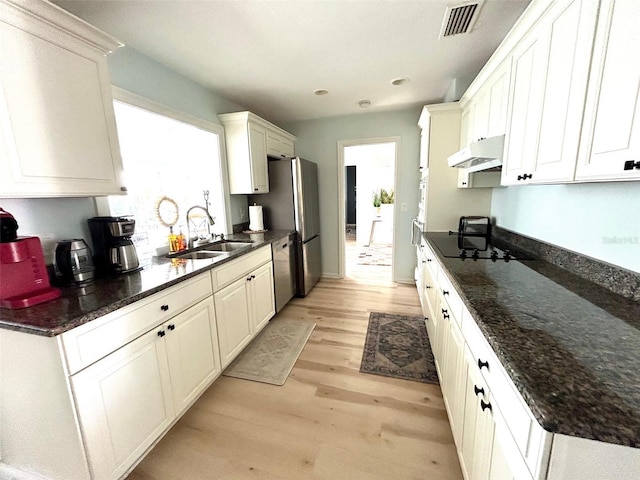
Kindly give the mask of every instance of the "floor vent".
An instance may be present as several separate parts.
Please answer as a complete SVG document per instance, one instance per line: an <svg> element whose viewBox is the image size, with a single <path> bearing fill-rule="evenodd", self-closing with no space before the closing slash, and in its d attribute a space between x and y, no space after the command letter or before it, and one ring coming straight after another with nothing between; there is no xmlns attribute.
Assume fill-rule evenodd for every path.
<svg viewBox="0 0 640 480"><path fill-rule="evenodd" d="M478 0L467 2L453 6L448 6L446 10L444 19L440 35L440 38L462 34L471 32L475 23L484 0Z"/></svg>

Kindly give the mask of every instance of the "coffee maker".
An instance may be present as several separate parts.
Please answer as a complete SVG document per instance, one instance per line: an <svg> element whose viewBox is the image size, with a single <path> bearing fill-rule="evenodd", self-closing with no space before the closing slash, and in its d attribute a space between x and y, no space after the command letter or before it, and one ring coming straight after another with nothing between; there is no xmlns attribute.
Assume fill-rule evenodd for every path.
<svg viewBox="0 0 640 480"><path fill-rule="evenodd" d="M30 307L61 296L61 291L57 288L51 287L39 237L17 237L18 224L14 217L9 213L0 208L0 307L15 309Z"/></svg>
<svg viewBox="0 0 640 480"><path fill-rule="evenodd" d="M140 270L137 253L131 238L135 230L135 220L129 217L95 217L88 220L90 230L94 248L94 262L98 271L106 273L126 273Z"/></svg>

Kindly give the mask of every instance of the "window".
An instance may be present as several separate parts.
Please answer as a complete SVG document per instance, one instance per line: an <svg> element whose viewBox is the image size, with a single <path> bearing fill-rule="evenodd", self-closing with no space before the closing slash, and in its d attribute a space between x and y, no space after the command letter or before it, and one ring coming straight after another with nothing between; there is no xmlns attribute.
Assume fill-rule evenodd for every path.
<svg viewBox="0 0 640 480"><path fill-rule="evenodd" d="M166 247L169 229L159 221L156 209L159 199L169 197L177 203L179 210L179 220L173 228L176 234L181 229L187 236L186 212L193 205L205 206L204 192L209 191L209 210L216 223L211 228L212 233L227 233L227 226L222 172L221 127L211 124L208 129L115 99L114 107L127 187L127 196L108 196L108 215L119 216L134 216L136 223L136 231L133 240L140 255L153 255L158 247Z"/></svg>

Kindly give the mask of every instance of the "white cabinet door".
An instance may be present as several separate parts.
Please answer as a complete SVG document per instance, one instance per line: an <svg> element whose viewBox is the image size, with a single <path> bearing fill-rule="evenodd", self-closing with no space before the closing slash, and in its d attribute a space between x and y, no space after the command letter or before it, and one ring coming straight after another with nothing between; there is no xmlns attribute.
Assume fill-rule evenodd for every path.
<svg viewBox="0 0 640 480"><path fill-rule="evenodd" d="M220 372L220 361L214 304L211 297L173 318L162 327L165 332L166 345L173 397L173 401L177 415L183 412L193 401L213 380Z"/></svg>
<svg viewBox="0 0 640 480"><path fill-rule="evenodd" d="M545 87L540 124L540 134L534 169L534 178L528 180L533 183L565 182L573 180L583 115L585 98L597 12L597 2L590 0L565 0L554 6L548 23L544 28L543 34L548 45L548 59L545 75Z"/></svg>
<svg viewBox="0 0 640 480"><path fill-rule="evenodd" d="M250 291L250 300L252 311L252 332L254 335L261 330L265 326L275 313L274 287L272 262L270 262L251 273L251 281L249 285Z"/></svg>
<svg viewBox="0 0 640 480"><path fill-rule="evenodd" d="M462 393L466 378L464 378L466 367L464 360L465 344L464 338L453 316L445 320L448 326L446 345L445 362L443 376L447 378L443 387L444 399L448 410L451 427L456 445L460 448L463 429L464 405L465 396Z"/></svg>
<svg viewBox="0 0 640 480"><path fill-rule="evenodd" d="M90 467L93 477L103 479L120 478L135 460L140 457L175 418L171 392L170 378L164 342L158 334L161 328L153 330L71 377L71 383L76 403L81 429L90 462Z"/></svg>
<svg viewBox="0 0 640 480"><path fill-rule="evenodd" d="M440 295L435 295L435 309L433 317L433 328L435 332L434 338L432 339L431 344L434 356L436 368L441 383L441 387L444 389L442 382L446 381L444 378L443 363L444 365L444 345L445 337L444 332L448 325L443 319L441 312L440 314L441 306L441 299Z"/></svg>
<svg viewBox="0 0 640 480"><path fill-rule="evenodd" d="M4 4L0 10L0 171L0 197L89 196L125 193L122 177L123 171L118 142L105 53L88 44L41 19L12 11L14 7Z"/></svg>
<svg viewBox="0 0 640 480"><path fill-rule="evenodd" d="M293 157L295 154L295 147L294 142L288 139L284 138L282 138L280 143L281 151L281 155L285 156L286 157Z"/></svg>
<svg viewBox="0 0 640 480"><path fill-rule="evenodd" d="M491 448L491 458L489 464L489 478L492 480L512 480L516 478L513 473L508 463L507 458L495 432L494 432L492 445ZM522 472L523 476L519 477L519 480L524 480L529 478L531 476L526 472Z"/></svg>
<svg viewBox="0 0 640 480"><path fill-rule="evenodd" d="M544 35L536 29L525 37L514 51L512 58L513 76L510 97L510 115L508 133L505 148L505 156L502 168L502 185L521 184L525 175L527 180L531 177L536 154L542 102L543 98L544 69L548 53L548 43Z"/></svg>
<svg viewBox="0 0 640 480"><path fill-rule="evenodd" d="M554 3L551 8L514 51L513 58L514 79L511 94L510 126L503 169L502 184L546 183L567 182L573 180L584 107L584 103L598 3L587 0L563 0Z"/></svg>
<svg viewBox="0 0 640 480"><path fill-rule="evenodd" d="M464 409L463 432L461 440L461 445L459 446L461 465L465 479L469 480L475 478L473 468L474 458L476 451L476 425L479 414L479 398L484 398L487 388L482 377L477 369L474 365L474 359L470 351L466 347L464 361L466 377L464 390L459 393L464 393Z"/></svg>
<svg viewBox="0 0 640 480"><path fill-rule="evenodd" d="M507 58L496 70L487 81L487 92L489 107L488 108L486 137L502 135L506 133L510 82L511 78L511 59Z"/></svg>
<svg viewBox="0 0 640 480"><path fill-rule="evenodd" d="M462 111L461 116L460 149L468 146L471 141L472 127L472 121L473 113L472 109L473 105L471 102L466 104ZM421 149L422 152L422 146Z"/></svg>
<svg viewBox="0 0 640 480"><path fill-rule="evenodd" d="M640 156L640 61L640 32L636 24L640 14L640 2L625 0L621 1L603 0L597 29L580 152L576 173L576 180L631 180L640 178ZM631 163L626 171L625 162Z"/></svg>
<svg viewBox="0 0 640 480"><path fill-rule="evenodd" d="M267 160L266 131L263 127L249 121L248 129L249 134L250 158L251 162L250 166L251 170L251 191L254 193L267 193L269 189Z"/></svg>
<svg viewBox="0 0 640 480"><path fill-rule="evenodd" d="M274 157L292 157L294 154L294 144L295 143L278 132L268 129L266 133L267 147L267 155Z"/></svg>
<svg viewBox="0 0 640 480"><path fill-rule="evenodd" d="M248 278L242 277L225 288L214 294L215 307L217 322L221 364L223 369L229 364L252 339L251 309L248 292Z"/></svg>

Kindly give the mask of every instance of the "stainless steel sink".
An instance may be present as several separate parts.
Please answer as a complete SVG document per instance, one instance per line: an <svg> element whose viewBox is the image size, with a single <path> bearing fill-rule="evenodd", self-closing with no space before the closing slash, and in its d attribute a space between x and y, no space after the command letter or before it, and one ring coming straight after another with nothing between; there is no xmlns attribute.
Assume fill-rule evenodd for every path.
<svg viewBox="0 0 640 480"><path fill-rule="evenodd" d="M228 256L232 252L250 247L253 242L247 242L228 240L223 240L200 247L196 250L191 250L180 253L175 253L167 255L170 258L195 259L210 259L222 256Z"/></svg>
<svg viewBox="0 0 640 480"><path fill-rule="evenodd" d="M222 242L207 246L205 249L206 251L215 252L230 252L235 251L241 249L250 247L253 244L250 242L223 241Z"/></svg>
<svg viewBox="0 0 640 480"><path fill-rule="evenodd" d="M195 259L210 259L221 256L227 255L227 252L217 251L200 250L198 251L194 251L176 255L172 255L172 258Z"/></svg>

